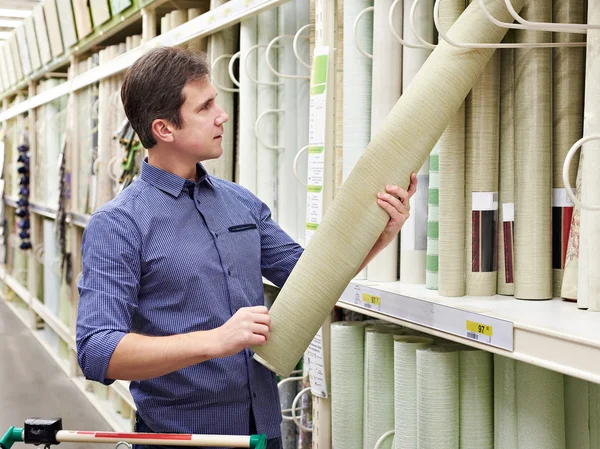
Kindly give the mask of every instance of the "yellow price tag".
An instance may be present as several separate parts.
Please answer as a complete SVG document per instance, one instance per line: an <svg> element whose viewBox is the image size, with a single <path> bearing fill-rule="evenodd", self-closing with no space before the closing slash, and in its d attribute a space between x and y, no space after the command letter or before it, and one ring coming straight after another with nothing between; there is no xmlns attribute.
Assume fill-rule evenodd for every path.
<svg viewBox="0 0 600 449"><path fill-rule="evenodd" d="M368 304L370 304L379 307L381 306L381 298L377 296L368 294L366 293L362 293L362 297L363 303Z"/></svg>
<svg viewBox="0 0 600 449"><path fill-rule="evenodd" d="M493 333L493 327L488 325L483 324L467 320L466 323L466 330L472 332L477 333L488 336L488 337L492 337Z"/></svg>
<svg viewBox="0 0 600 449"><path fill-rule="evenodd" d="M231 12L233 12L231 8L226 8L224 11L223 16L226 17L227 17L233 13Z"/></svg>
<svg viewBox="0 0 600 449"><path fill-rule="evenodd" d="M213 23L216 19L217 18L213 15L212 15L208 17L207 21L209 24Z"/></svg>

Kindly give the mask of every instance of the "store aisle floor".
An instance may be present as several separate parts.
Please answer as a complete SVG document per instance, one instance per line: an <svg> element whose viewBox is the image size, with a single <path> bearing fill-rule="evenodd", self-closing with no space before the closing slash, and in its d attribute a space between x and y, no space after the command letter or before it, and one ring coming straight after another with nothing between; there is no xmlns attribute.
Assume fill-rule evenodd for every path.
<svg viewBox="0 0 600 449"><path fill-rule="evenodd" d="M42 417L46 418L61 417L63 421L63 428L70 430L112 430L106 422L65 374L39 344L23 324L0 299L0 432L2 436L10 426L22 427L27 417ZM110 445L62 443L59 447L74 449L104 449L114 447ZM19 443L15 449L28 447Z"/></svg>

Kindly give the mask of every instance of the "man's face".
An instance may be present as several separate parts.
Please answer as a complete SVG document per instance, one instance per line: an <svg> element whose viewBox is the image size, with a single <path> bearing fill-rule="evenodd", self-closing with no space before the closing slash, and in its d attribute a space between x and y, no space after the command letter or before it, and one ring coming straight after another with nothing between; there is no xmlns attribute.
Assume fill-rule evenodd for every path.
<svg viewBox="0 0 600 449"><path fill-rule="evenodd" d="M219 158L222 153L222 144L224 128L224 123L228 121L229 117L216 103L216 90L207 78L201 80L187 83L184 87L183 92L185 100L180 110L182 121L182 128L173 130L174 143L182 155L188 156L196 162Z"/></svg>

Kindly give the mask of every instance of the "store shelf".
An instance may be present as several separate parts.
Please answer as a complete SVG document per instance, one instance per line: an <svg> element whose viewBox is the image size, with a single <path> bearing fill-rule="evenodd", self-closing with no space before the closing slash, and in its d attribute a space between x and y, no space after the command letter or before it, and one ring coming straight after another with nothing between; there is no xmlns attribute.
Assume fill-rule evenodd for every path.
<svg viewBox="0 0 600 449"><path fill-rule="evenodd" d="M4 200L5 204L11 207L16 208L18 207L17 203L18 199L7 197L5 197Z"/></svg>
<svg viewBox="0 0 600 449"><path fill-rule="evenodd" d="M599 314L577 309L576 305L557 298L549 301L521 301L508 296L442 298L437 292L428 290L422 285L408 285L397 282L377 284L355 281L348 286L337 305L341 307L474 347L499 354L596 383L600 383L600 327L598 323ZM467 337L467 319L483 326L493 326L486 333L493 335L476 334ZM502 340L508 338L510 333L512 338L512 350L502 349L497 345L506 346ZM460 326L460 335L456 330Z"/></svg>
<svg viewBox="0 0 600 449"><path fill-rule="evenodd" d="M28 305L31 305L31 296L27 288L20 283L12 276L7 273L3 267L0 271L0 278L10 289L14 291L17 296L24 302Z"/></svg>
<svg viewBox="0 0 600 449"><path fill-rule="evenodd" d="M56 219L57 209L42 205L30 202L29 207L30 211L31 211L39 215L52 219Z"/></svg>
<svg viewBox="0 0 600 449"><path fill-rule="evenodd" d="M73 225L85 228L90 218L90 215L81 214L73 212L72 212L68 215L70 215L70 221Z"/></svg>
<svg viewBox="0 0 600 449"><path fill-rule="evenodd" d="M175 46L196 38L208 36L237 23L246 18L287 2L289 0L231 0L225 4L197 17L166 33L156 37L136 48L127 52L108 62L98 66L80 75L74 77L71 81L64 83L26 100L1 113L0 114L0 122L4 121L49 102L108 77L115 75L129 68L138 58L151 49L160 46Z"/></svg>
<svg viewBox="0 0 600 449"><path fill-rule="evenodd" d="M86 390L85 383L85 379L82 377L71 377L74 383L99 413L108 423L114 431L123 432L131 432L132 428L131 421L127 418L125 418L114 410L112 402L107 399L101 399L94 394Z"/></svg>
<svg viewBox="0 0 600 449"><path fill-rule="evenodd" d="M135 410L136 408L133 398L129 390L129 382L124 381L120 380L116 380L110 387L124 400L125 400L130 407Z"/></svg>

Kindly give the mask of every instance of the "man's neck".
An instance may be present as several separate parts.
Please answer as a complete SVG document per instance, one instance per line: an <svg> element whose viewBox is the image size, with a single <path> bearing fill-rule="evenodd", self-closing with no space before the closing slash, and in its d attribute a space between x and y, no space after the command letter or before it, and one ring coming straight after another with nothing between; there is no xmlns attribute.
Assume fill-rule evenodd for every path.
<svg viewBox="0 0 600 449"><path fill-rule="evenodd" d="M161 157L163 152L157 152L150 150L148 153L148 163L153 166L160 169L174 174L182 178L192 180L195 182L199 181L197 180L196 162L184 161L179 160L176 158Z"/></svg>

